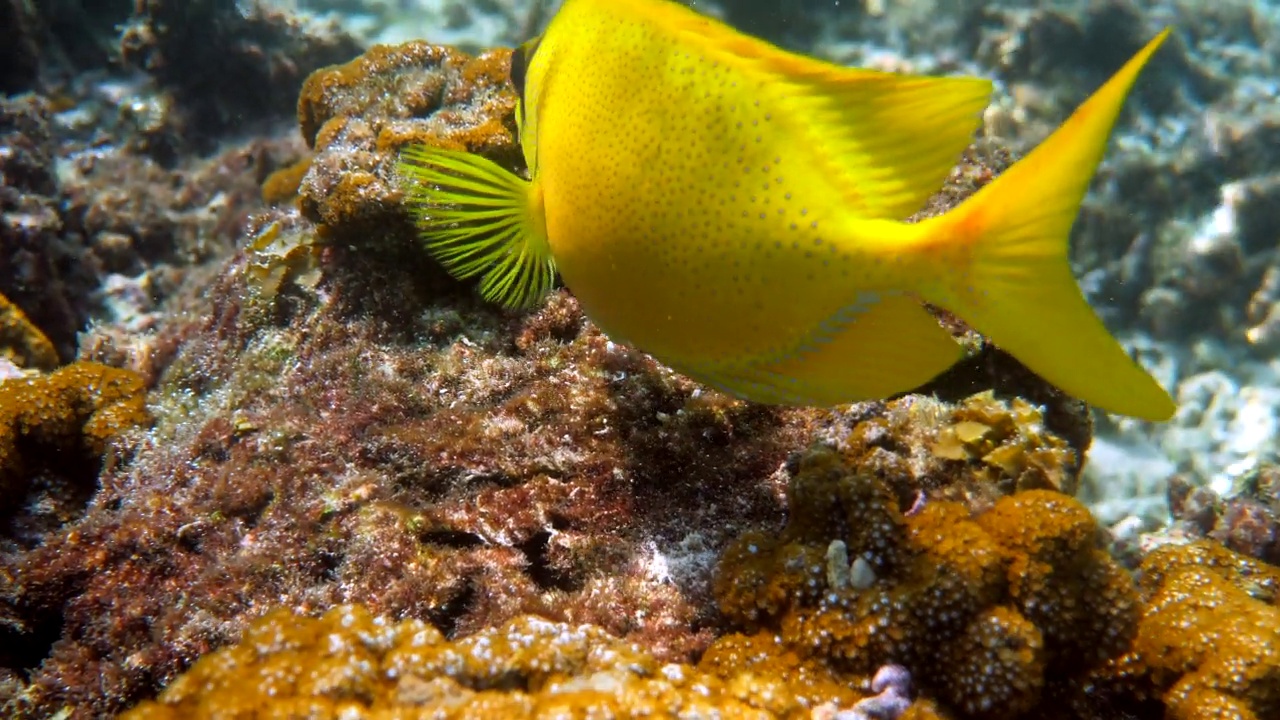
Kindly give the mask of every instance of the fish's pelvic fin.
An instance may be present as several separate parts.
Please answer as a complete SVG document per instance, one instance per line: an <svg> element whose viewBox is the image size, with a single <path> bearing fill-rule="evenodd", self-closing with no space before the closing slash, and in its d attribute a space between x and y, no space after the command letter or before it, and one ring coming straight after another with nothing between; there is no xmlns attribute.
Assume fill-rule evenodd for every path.
<svg viewBox="0 0 1280 720"><path fill-rule="evenodd" d="M1045 379L1066 392L1108 412L1156 421L1169 420L1177 407L1167 392L1120 346L1088 304L1075 281L1068 262L1068 236L1121 106L1140 71L1169 33L1166 29L1133 57L1037 148L948 214L923 222L922 234L932 246L924 254L951 273L937 297L925 296L950 310Z"/></svg>
<svg viewBox="0 0 1280 720"><path fill-rule="evenodd" d="M683 367L682 372L744 399L772 404L826 407L859 401L884 398L923 385L962 357L962 349L915 296L899 292L861 292L857 300L817 327L807 340L784 357L733 368L701 369Z"/></svg>
<svg viewBox="0 0 1280 720"><path fill-rule="evenodd" d="M417 225L426 248L453 275L463 280L479 276L479 290L485 299L510 308L530 307L548 292L555 282L556 266L548 242L540 197L532 184L480 155L415 144L402 150L398 166L404 185L406 204Z"/></svg>

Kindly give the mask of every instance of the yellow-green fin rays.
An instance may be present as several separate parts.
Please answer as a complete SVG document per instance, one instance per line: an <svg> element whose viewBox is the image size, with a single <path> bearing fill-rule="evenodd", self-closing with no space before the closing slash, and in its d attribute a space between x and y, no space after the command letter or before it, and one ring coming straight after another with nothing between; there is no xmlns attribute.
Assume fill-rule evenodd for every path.
<svg viewBox="0 0 1280 720"><path fill-rule="evenodd" d="M484 298L511 308L528 307L548 292L556 279L555 263L546 238L545 226L531 198L529 183L489 160L478 155L415 144L402 151L398 168L405 180L408 207L415 218L426 247L452 275L464 279L480 276L479 290Z"/></svg>

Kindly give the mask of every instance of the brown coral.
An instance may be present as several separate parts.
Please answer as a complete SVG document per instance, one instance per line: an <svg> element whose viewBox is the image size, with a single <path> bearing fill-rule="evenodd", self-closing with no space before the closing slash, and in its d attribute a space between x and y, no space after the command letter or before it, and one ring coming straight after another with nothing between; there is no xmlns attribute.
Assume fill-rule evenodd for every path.
<svg viewBox="0 0 1280 720"><path fill-rule="evenodd" d="M828 440L841 450L846 461L860 472L872 475L885 482L902 503L910 504L916 492L925 492L930 499L956 500L976 510L986 508L999 497L1018 490L1044 488L1072 494L1078 483L1081 457L1090 440L1090 435L1064 436L1053 430L1040 409L1019 398L999 400L989 390L948 404L926 396L909 396L886 403L868 404L872 412L862 415L858 405L847 416L848 424L834 428Z"/></svg>
<svg viewBox="0 0 1280 720"><path fill-rule="evenodd" d="M781 535L749 534L727 551L715 586L721 609L734 624L779 636L784 648L862 677L888 662L906 665L920 679L925 691L968 717L1011 718L1035 710L1046 714L1045 698L1069 696L1080 690L1089 671L1126 650L1136 624L1137 598L1129 576L1100 549L1096 523L1082 505L1067 496L1048 490L1027 490L1002 499L974 520L962 504L934 500L905 515L887 484L872 476L852 472L834 452L816 451L806 456L790 487L792 515Z"/></svg>
<svg viewBox="0 0 1280 720"><path fill-rule="evenodd" d="M473 57L452 48L417 41L395 46L376 46L347 64L318 71L308 78L298 100L298 115L302 136L317 151L299 190L303 214L338 236L367 243L368 237L412 238L415 234L403 213L395 165L399 148L411 143L426 143L477 152L508 166L522 163L515 135L514 111L516 96L507 79L510 50L495 50Z"/></svg>

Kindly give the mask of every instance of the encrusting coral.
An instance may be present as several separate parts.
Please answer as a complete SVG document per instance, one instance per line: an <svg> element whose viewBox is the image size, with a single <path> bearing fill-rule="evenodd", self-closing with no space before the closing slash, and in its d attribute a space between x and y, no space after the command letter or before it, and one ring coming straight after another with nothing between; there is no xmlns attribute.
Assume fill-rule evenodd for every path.
<svg viewBox="0 0 1280 720"><path fill-rule="evenodd" d="M0 385L0 497L6 498L6 505L15 495L15 490L36 467L52 458L67 461L59 454L99 456L106 450L109 441L128 428L146 424L150 421L141 380L135 373L90 362L80 362L62 368L48 375L5 380Z"/></svg>
<svg viewBox="0 0 1280 720"><path fill-rule="evenodd" d="M154 701L149 701L122 716L122 720L163 720L244 717L350 717L408 720L435 718L490 720L567 717L725 717L765 720L778 717L806 718L806 708L777 680L745 673L723 679L682 664L667 664L595 627L552 622L533 616L522 616L452 643L423 621L385 622L358 606L338 606L317 619L299 617L280 609L253 623L240 643L205 656Z"/></svg>
<svg viewBox="0 0 1280 720"><path fill-rule="evenodd" d="M410 239L416 236L402 210L400 184L394 167L398 149L410 143L424 143L481 153L506 166L521 163L515 135L515 93L508 80L510 49L493 50L474 57L450 47L416 41L394 46L376 46L349 63L315 72L304 84L298 102L298 119L303 138L316 152L299 188L300 207L307 218L318 223L334 240L350 240L365 243L385 237Z"/></svg>
<svg viewBox="0 0 1280 720"><path fill-rule="evenodd" d="M8 300L4 295L0 294L0 361L8 361L18 367L43 370L51 370L59 364L56 350L47 337L30 321L22 310ZM0 379L4 374L0 372Z"/></svg>
<svg viewBox="0 0 1280 720"><path fill-rule="evenodd" d="M1100 548L1097 525L1086 509L1072 498L1050 490L1027 490L1003 498L974 518L962 503L929 500L905 513L887 483L849 468L833 451L817 450L806 455L790 486L791 516L782 534L747 534L724 554L715 592L728 621L748 632L776 638L784 650L854 675L867 676L886 663L902 664L917 678L922 692L965 717L1011 718L1034 712L1050 713L1058 701L1082 694L1089 671L1126 650L1137 624L1138 598L1130 576Z"/></svg>
<svg viewBox="0 0 1280 720"><path fill-rule="evenodd" d="M1146 601L1131 651L1102 673L1107 682L1129 686L1162 699L1168 720L1208 720L1212 718L1259 720L1280 716L1280 569L1233 552L1210 539L1158 548L1145 558L1138 572Z"/></svg>

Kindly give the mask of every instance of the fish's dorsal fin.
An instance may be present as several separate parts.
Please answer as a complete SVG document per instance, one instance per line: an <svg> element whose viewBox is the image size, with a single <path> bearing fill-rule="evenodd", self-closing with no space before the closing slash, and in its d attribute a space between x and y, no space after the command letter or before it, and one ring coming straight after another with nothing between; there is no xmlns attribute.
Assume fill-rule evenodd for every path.
<svg viewBox="0 0 1280 720"><path fill-rule="evenodd" d="M978 78L910 76L866 70L832 68L791 57L771 61L787 84L781 95L804 121L796 125L821 152L821 159L830 163L831 176L840 178L852 214L869 219L903 219L921 209L928 198L939 191L982 125L982 113L988 104L992 89L990 81Z"/></svg>
<svg viewBox="0 0 1280 720"><path fill-rule="evenodd" d="M923 385L960 359L964 351L916 297L901 293L863 293L859 300L828 320L807 342L785 357L738 367L702 368L680 367L681 372L744 399L773 404L828 407L862 400L879 399Z"/></svg>
<svg viewBox="0 0 1280 720"><path fill-rule="evenodd" d="M615 6L714 54L738 67L757 87L762 99L783 111L774 115L792 117L792 130L805 139L845 192L851 213L863 218L902 219L919 210L928 198L938 191L976 135L992 93L992 82L983 78L918 76L844 67L790 52L674 3L645 0L624 0Z"/></svg>

